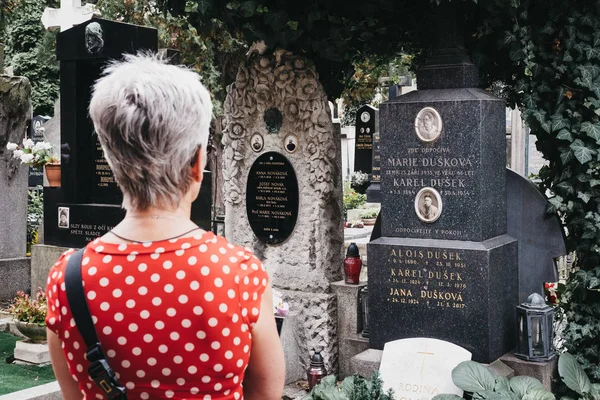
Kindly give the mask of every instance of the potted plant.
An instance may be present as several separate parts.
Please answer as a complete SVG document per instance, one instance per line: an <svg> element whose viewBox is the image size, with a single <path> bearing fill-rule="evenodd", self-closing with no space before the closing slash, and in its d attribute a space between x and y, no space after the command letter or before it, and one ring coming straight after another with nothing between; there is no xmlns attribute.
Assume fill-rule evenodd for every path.
<svg viewBox="0 0 600 400"><path fill-rule="evenodd" d="M288 315L289 311L289 307L288 303L283 301L283 297L282 293L275 289L273 289L273 304L274 314L277 326L278 334L281 334L281 331L283 323L284 317Z"/></svg>
<svg viewBox="0 0 600 400"><path fill-rule="evenodd" d="M368 187L370 183L369 180L369 174L361 171L356 171L351 174L350 182L351 180L351 187L357 192L361 194L365 194Z"/></svg>
<svg viewBox="0 0 600 400"><path fill-rule="evenodd" d="M44 141L35 143L30 139L24 138L21 146L15 143L9 142L6 147L8 150L13 151L13 157L19 159L22 163L34 168L38 168L45 167L46 175L50 186L59 187L60 185L61 176L60 161L58 157L52 150L52 145L49 143Z"/></svg>
<svg viewBox="0 0 600 400"><path fill-rule="evenodd" d="M379 208L369 208L362 211L361 210L360 217L361 219L364 223L364 225L374 225L376 221L377 216L379 212Z"/></svg>
<svg viewBox="0 0 600 400"><path fill-rule="evenodd" d="M47 299L43 290L38 288L35 296L30 296L22 291L19 291L11 304L9 311L15 321L16 328L25 336L34 342L42 342L46 341L46 330L45 321L47 313Z"/></svg>

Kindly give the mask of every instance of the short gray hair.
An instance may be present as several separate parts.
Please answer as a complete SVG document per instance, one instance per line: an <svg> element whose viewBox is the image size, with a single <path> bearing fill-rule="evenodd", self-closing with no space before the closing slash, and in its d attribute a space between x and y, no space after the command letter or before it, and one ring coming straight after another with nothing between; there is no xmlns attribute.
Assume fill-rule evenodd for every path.
<svg viewBox="0 0 600 400"><path fill-rule="evenodd" d="M95 84L89 108L89 112L105 156L124 195L123 204L124 209L146 209L151 206L164 207L177 207L183 195L188 191L192 181L189 171L198 150L202 149L203 170L206 163L206 153L212 110L210 94L200 81L198 74L184 67L169 65L155 54L125 55L123 61L112 61Z"/></svg>

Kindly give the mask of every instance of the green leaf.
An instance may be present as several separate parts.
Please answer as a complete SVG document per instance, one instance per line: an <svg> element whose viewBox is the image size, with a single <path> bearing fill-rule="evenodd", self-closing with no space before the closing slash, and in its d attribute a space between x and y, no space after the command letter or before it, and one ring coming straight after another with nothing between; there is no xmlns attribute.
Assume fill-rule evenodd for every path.
<svg viewBox="0 0 600 400"><path fill-rule="evenodd" d="M550 392L543 388L534 388L536 389L532 389L524 396L523 396L522 400L555 400L555 396Z"/></svg>
<svg viewBox="0 0 600 400"><path fill-rule="evenodd" d="M561 190L562 193L571 194L575 193L574 187L573 186L570 182L566 181L563 181L556 185L556 188Z"/></svg>
<svg viewBox="0 0 600 400"><path fill-rule="evenodd" d="M526 376L517 376L510 379L509 382L512 391L516 393L518 397L522 397L526 394L533 389L543 389L544 387L539 380L532 377Z"/></svg>
<svg viewBox="0 0 600 400"><path fill-rule="evenodd" d="M591 198L590 194L585 192L578 192L577 197L581 199L587 204Z"/></svg>
<svg viewBox="0 0 600 400"><path fill-rule="evenodd" d="M593 155L597 154L597 150L586 147L584 143L580 139L576 139L573 143L571 143L570 147L573 151L574 155L581 164L584 164L592 160Z"/></svg>
<svg viewBox="0 0 600 400"><path fill-rule="evenodd" d="M573 158L573 151L569 149L566 151L561 151L560 155L560 159L561 159L563 165L567 165Z"/></svg>
<svg viewBox="0 0 600 400"><path fill-rule="evenodd" d="M591 383L582 367L572 355L568 353L564 353L560 355L558 362L558 371L564 383L571 389L581 395L583 395L590 392L591 388Z"/></svg>
<svg viewBox="0 0 600 400"><path fill-rule="evenodd" d="M566 129L562 129L559 133L558 132L557 139L561 140L565 140L571 142L573 141L573 137L570 131Z"/></svg>
<svg viewBox="0 0 600 400"><path fill-rule="evenodd" d="M463 400L463 398L459 396L452 394L440 394L433 397L432 400Z"/></svg>
<svg viewBox="0 0 600 400"><path fill-rule="evenodd" d="M204 15L212 5L212 0L197 0L197 8L200 13Z"/></svg>
<svg viewBox="0 0 600 400"><path fill-rule="evenodd" d="M498 392L501 391L510 391L510 387L508 379L502 376L495 376L495 382L494 391Z"/></svg>
<svg viewBox="0 0 600 400"><path fill-rule="evenodd" d="M288 19L289 20L288 13L282 10L277 11L279 12L266 14L264 17L264 20L266 24L271 26L274 30L278 31L283 29L287 24Z"/></svg>
<svg viewBox="0 0 600 400"><path fill-rule="evenodd" d="M600 141L600 123L597 123L593 124L588 121L586 121L581 124L581 131L586 133L589 137L593 138L596 142Z"/></svg>
<svg viewBox="0 0 600 400"><path fill-rule="evenodd" d="M456 386L465 391L473 393L486 391L493 391L495 384L495 380L493 374L486 368L477 362L471 361L464 361L452 370L452 379Z"/></svg>
<svg viewBox="0 0 600 400"><path fill-rule="evenodd" d="M342 381L341 385L341 389L344 394L349 398L351 398L353 392L355 379L355 376L348 376Z"/></svg>
<svg viewBox="0 0 600 400"><path fill-rule="evenodd" d="M566 118L562 117L562 115L554 115L551 117L552 121L552 130L554 131L558 131L565 128L569 129L570 127L570 121Z"/></svg>

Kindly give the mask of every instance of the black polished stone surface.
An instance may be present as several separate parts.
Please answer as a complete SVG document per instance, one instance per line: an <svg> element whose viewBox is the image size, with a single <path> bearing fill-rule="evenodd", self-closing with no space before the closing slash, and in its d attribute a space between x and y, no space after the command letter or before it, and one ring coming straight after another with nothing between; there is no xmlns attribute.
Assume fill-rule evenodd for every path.
<svg viewBox="0 0 600 400"><path fill-rule="evenodd" d="M28 129L28 137L36 143L46 141L42 128L43 126L50 118L45 116L38 115L34 116L30 122ZM44 168L42 167L37 168L29 167L28 186L30 187L34 187L43 185L43 180Z"/></svg>
<svg viewBox="0 0 600 400"><path fill-rule="evenodd" d="M379 131L379 110L369 105L364 105L356 111L355 136L354 171L361 171L370 175L372 171L373 138L373 134Z"/></svg>
<svg viewBox="0 0 600 400"><path fill-rule="evenodd" d="M518 303L517 284L517 242L506 234L480 243L443 240L432 240L383 237L368 244L369 264L368 274L369 290L370 348L382 349L387 341L413 337L429 337L450 341L472 352L474 361L489 363L514 348L516 335L515 318L515 308Z"/></svg>
<svg viewBox="0 0 600 400"><path fill-rule="evenodd" d="M373 134L373 143L372 166L372 171L370 177L370 184L366 192L367 198L367 202L372 203L381 203L381 188L380 184L381 180L381 155L380 144L381 144L379 131Z"/></svg>
<svg viewBox="0 0 600 400"><path fill-rule="evenodd" d="M382 104L380 108L381 128L381 181L382 203L382 236L481 241L506 233L505 156L505 102L477 89L446 89L439 90L415 91ZM432 223L420 221L415 211L415 196L422 187L432 187L440 193L443 206L440 218ZM415 118L423 107L432 107L438 111L444 128L436 141L427 143L420 141L415 132Z"/></svg>
<svg viewBox="0 0 600 400"><path fill-rule="evenodd" d="M250 226L258 239L268 244L278 244L283 242L292 234L297 220L299 203L299 192L297 179L293 167L286 157L276 152L267 152L259 156L254 162L250 169L247 183L246 198L246 209Z"/></svg>

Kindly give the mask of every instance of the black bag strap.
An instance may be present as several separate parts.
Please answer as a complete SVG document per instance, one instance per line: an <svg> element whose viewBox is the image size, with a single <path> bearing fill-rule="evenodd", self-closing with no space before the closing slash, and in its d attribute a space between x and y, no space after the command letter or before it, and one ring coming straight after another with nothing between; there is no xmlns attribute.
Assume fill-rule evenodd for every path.
<svg viewBox="0 0 600 400"><path fill-rule="evenodd" d="M88 306L83 287L81 268L82 260L85 248L82 248L71 255L68 261L65 273L65 287L68 303L77 327L81 334L87 348L86 353L87 360L91 363L87 371L96 384L105 394L108 400L127 400L125 387L121 386L118 381L113 370L110 367L100 344Z"/></svg>

